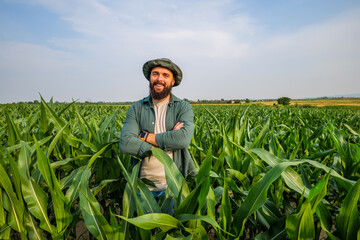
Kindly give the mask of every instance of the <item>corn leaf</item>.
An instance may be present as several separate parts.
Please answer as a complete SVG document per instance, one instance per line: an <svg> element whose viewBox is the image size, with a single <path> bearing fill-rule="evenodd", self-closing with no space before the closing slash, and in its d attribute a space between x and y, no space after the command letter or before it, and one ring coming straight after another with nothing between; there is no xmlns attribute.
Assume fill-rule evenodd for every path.
<svg viewBox="0 0 360 240"><path fill-rule="evenodd" d="M224 183L222 199L221 203L220 216L219 222L221 227L226 231L230 229L231 222L232 216L231 212L232 212L229 194L228 181L225 177L224 179Z"/></svg>
<svg viewBox="0 0 360 240"><path fill-rule="evenodd" d="M168 186L175 196L178 196L181 191L183 195L184 195L184 197L188 196L190 193L188 186L184 178L176 166L171 158L162 150L158 148L156 148L151 150L153 155L164 165L166 178Z"/></svg>
<svg viewBox="0 0 360 240"><path fill-rule="evenodd" d="M123 216L117 215L117 216L126 221L138 227L146 230L150 230L159 227L162 231L166 232L172 229L176 228L183 227L180 221L168 214L162 213L149 213L151 214L147 214L133 218L127 218Z"/></svg>
<svg viewBox="0 0 360 240"><path fill-rule="evenodd" d="M40 240L45 239L43 232L39 227L37 223L33 218L29 212L25 212L24 217L24 223L27 230L28 235L29 239Z"/></svg>
<svg viewBox="0 0 360 240"><path fill-rule="evenodd" d="M1 208L5 208L9 213L8 220L7 222L10 227L20 233L25 231L23 224L23 217L25 208L24 207L23 203L18 199L17 198L14 191L13 192L11 181L8 175L2 165L0 163L0 184L1 188L5 190L6 195L2 193L2 203ZM3 218L5 218L5 212L3 212ZM5 203L8 202L8 204Z"/></svg>
<svg viewBox="0 0 360 240"><path fill-rule="evenodd" d="M284 163L279 163L274 166L268 173L266 173L264 177L251 188L247 197L244 202L236 212L234 216L233 223L233 230L236 235L242 235L243 227L246 219L266 202L267 191L270 186L283 172L287 167L299 164L299 162L282 162Z"/></svg>
<svg viewBox="0 0 360 240"><path fill-rule="evenodd" d="M144 182L139 179L138 178L137 184L139 188L139 190L141 194L140 202L142 203L144 209L150 213L161 213L161 209L150 190L148 188Z"/></svg>
<svg viewBox="0 0 360 240"><path fill-rule="evenodd" d="M60 185L51 166L48 158L45 154L41 149L35 137L34 139L37 150L37 161L39 170L44 178L44 179L48 186L52 200L55 215L57 224L57 232L60 233L65 230L72 220L72 216L70 212L70 206L67 206L65 198L61 190Z"/></svg>
<svg viewBox="0 0 360 240"><path fill-rule="evenodd" d="M360 228L358 207L357 206L359 200L360 192L360 180L358 180L354 186L350 190L347 194L344 200L340 210L339 214L336 219L336 226L340 234L340 238L345 240L356 239L358 232Z"/></svg>
<svg viewBox="0 0 360 240"><path fill-rule="evenodd" d="M311 203L307 200L302 206L299 213L297 214L293 214L288 216L286 220L286 230L290 239L295 239L310 240L315 238L315 231L313 215L311 207Z"/></svg>
<svg viewBox="0 0 360 240"><path fill-rule="evenodd" d="M21 146L22 145L18 161L18 165L19 171L21 175L21 180L22 194L24 199L27 204L28 209L31 213L33 215L40 221L40 227L45 230L49 232L56 237L56 231L54 226L50 222L47 212L48 198L45 192L30 176L29 170L30 160L30 148L25 142L21 142Z"/></svg>
<svg viewBox="0 0 360 240"><path fill-rule="evenodd" d="M113 230L100 211L100 206L96 199L89 189L88 184L89 179L91 175L90 169L86 169L83 173L81 179L80 192L79 196L80 198L80 206L81 212L84 218L85 223L88 229L91 233L93 235L98 239L113 239Z"/></svg>

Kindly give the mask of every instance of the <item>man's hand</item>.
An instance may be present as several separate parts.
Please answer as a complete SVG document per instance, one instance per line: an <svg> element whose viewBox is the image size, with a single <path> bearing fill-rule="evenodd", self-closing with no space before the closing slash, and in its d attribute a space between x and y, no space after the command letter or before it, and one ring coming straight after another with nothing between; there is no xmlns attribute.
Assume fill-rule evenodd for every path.
<svg viewBox="0 0 360 240"><path fill-rule="evenodd" d="M173 130L177 130L181 129L184 125L184 123L178 122L177 122L173 128Z"/></svg>

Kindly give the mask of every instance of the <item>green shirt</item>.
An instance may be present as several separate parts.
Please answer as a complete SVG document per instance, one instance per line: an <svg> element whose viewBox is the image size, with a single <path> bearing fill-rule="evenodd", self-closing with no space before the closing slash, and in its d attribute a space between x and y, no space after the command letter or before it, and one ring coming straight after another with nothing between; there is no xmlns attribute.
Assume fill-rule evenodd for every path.
<svg viewBox="0 0 360 240"><path fill-rule="evenodd" d="M191 172L195 167L188 148L192 138L194 130L194 125L193 120L194 116L191 105L187 102L176 97L175 95L171 94L170 100L167 108L166 119L166 132L156 134L156 141L159 147L160 148L165 151L173 151L174 162L182 174L185 176ZM132 104L127 113L127 115L122 128L120 140L120 149L122 153L129 154L142 159L148 155L152 145L139 139L138 136L140 132L149 132L154 133L155 119L155 114L150 95L147 97ZM172 130L177 122L181 122L185 124L181 129L174 131Z"/></svg>

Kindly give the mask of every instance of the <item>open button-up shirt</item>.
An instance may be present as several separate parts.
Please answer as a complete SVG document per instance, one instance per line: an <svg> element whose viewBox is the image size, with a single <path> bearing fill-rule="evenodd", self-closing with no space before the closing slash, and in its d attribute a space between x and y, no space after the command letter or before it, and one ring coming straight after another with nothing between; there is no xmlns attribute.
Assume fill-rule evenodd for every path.
<svg viewBox="0 0 360 240"><path fill-rule="evenodd" d="M167 108L166 119L166 132L156 134L156 140L158 147L165 151L173 151L173 158L175 164L183 175L185 176L192 171L195 167L188 148L189 147L194 130L194 125L193 120L194 116L191 105L187 102L176 97L175 95L171 94L170 100ZM149 96L132 104L127 113L120 136L120 149L122 153L129 154L142 159L148 155L152 145L139 139L138 136L140 132L149 132L154 133L155 119L155 114L151 97ZM185 124L180 130L172 130L177 122L181 122Z"/></svg>

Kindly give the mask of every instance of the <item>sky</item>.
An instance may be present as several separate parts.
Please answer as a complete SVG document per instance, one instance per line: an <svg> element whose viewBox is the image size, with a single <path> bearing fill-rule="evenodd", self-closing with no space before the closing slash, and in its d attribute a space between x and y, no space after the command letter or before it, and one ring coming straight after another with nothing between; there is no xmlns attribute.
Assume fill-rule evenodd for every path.
<svg viewBox="0 0 360 240"><path fill-rule="evenodd" d="M40 94L47 102L51 98L58 102L77 100L81 102L90 101L120 102L138 100L148 95L148 82L143 75L142 66L147 60L166 57L170 59L182 69L183 79L180 85L172 89L176 96L190 100L235 99L276 99L284 96L295 99L360 93L360 0L191 0L135 0L131 1L119 0L0 0L0 103L40 100Z"/></svg>

